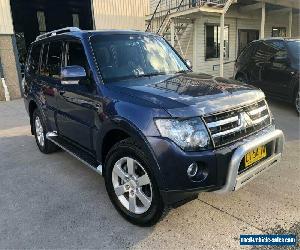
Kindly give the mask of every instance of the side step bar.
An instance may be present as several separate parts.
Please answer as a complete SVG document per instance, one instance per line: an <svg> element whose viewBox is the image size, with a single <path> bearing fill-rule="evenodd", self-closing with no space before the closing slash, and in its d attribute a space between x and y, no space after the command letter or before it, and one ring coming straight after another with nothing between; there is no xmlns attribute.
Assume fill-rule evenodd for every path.
<svg viewBox="0 0 300 250"><path fill-rule="evenodd" d="M47 139L55 144L74 157L99 174L102 175L102 165L97 164L97 162L87 153L81 150L75 146L71 145L64 139L58 136L56 132L49 132L45 135Z"/></svg>

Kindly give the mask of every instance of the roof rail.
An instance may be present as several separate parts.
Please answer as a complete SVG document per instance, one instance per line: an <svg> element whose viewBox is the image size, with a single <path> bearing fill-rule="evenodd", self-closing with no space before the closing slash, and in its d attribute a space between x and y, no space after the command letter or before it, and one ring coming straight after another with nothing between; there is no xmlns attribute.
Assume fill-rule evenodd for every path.
<svg viewBox="0 0 300 250"><path fill-rule="evenodd" d="M68 27L64 28L55 30L42 34L38 36L37 36L35 41L38 41L46 38L49 37L64 33L71 32L81 31L82 30L76 27Z"/></svg>

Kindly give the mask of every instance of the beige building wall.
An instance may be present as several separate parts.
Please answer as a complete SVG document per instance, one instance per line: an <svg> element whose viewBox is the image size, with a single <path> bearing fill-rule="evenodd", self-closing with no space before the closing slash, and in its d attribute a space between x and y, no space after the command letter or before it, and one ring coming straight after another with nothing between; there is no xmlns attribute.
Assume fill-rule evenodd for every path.
<svg viewBox="0 0 300 250"><path fill-rule="evenodd" d="M10 0L0 0L0 53L1 65L3 69L4 78L5 80L5 84L7 85L9 94L11 99L15 99L21 97L20 88L20 81L18 72L17 67L17 56L18 58L17 51L15 45L13 26L10 5ZM4 89L2 81L0 81L0 101L5 100Z"/></svg>
<svg viewBox="0 0 300 250"><path fill-rule="evenodd" d="M17 53L14 43L15 43L13 35L0 35L0 54L1 62L3 69L4 77L6 85L7 85L9 94L11 99L16 99L21 97L20 88L20 81L17 66L17 57L16 53ZM2 100L4 100L4 91L1 80L0 83L1 86L0 90L1 92L0 99L2 96Z"/></svg>
<svg viewBox="0 0 300 250"><path fill-rule="evenodd" d="M94 15L95 25L95 29L129 29L145 31L145 18L149 11L149 0L92 0L92 6Z"/></svg>
<svg viewBox="0 0 300 250"><path fill-rule="evenodd" d="M10 1L8 0L0 0L0 34L13 34L13 26L11 12L10 5Z"/></svg>

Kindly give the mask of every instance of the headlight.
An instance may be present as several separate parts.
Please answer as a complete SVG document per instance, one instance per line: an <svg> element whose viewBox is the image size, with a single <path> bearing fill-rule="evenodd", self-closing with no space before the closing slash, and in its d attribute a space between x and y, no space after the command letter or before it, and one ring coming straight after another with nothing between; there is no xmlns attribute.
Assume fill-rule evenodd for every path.
<svg viewBox="0 0 300 250"><path fill-rule="evenodd" d="M210 138L208 134L207 130L203 123L201 118L192 118L183 120L179 119L159 119L155 120L156 125L162 137L166 137L170 139L175 142L178 146L187 151L193 151L207 148L210 144Z"/></svg>

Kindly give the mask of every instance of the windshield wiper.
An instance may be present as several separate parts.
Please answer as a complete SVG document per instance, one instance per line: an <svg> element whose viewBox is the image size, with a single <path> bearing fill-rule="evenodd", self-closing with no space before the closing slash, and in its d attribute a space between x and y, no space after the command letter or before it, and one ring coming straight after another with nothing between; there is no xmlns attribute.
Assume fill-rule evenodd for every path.
<svg viewBox="0 0 300 250"><path fill-rule="evenodd" d="M177 74L186 73L192 71L188 69L189 70L181 70L175 73Z"/></svg>
<svg viewBox="0 0 300 250"><path fill-rule="evenodd" d="M158 72L156 73L142 74L134 76L137 78L142 77L148 77L162 75L166 75L166 73L164 72Z"/></svg>

